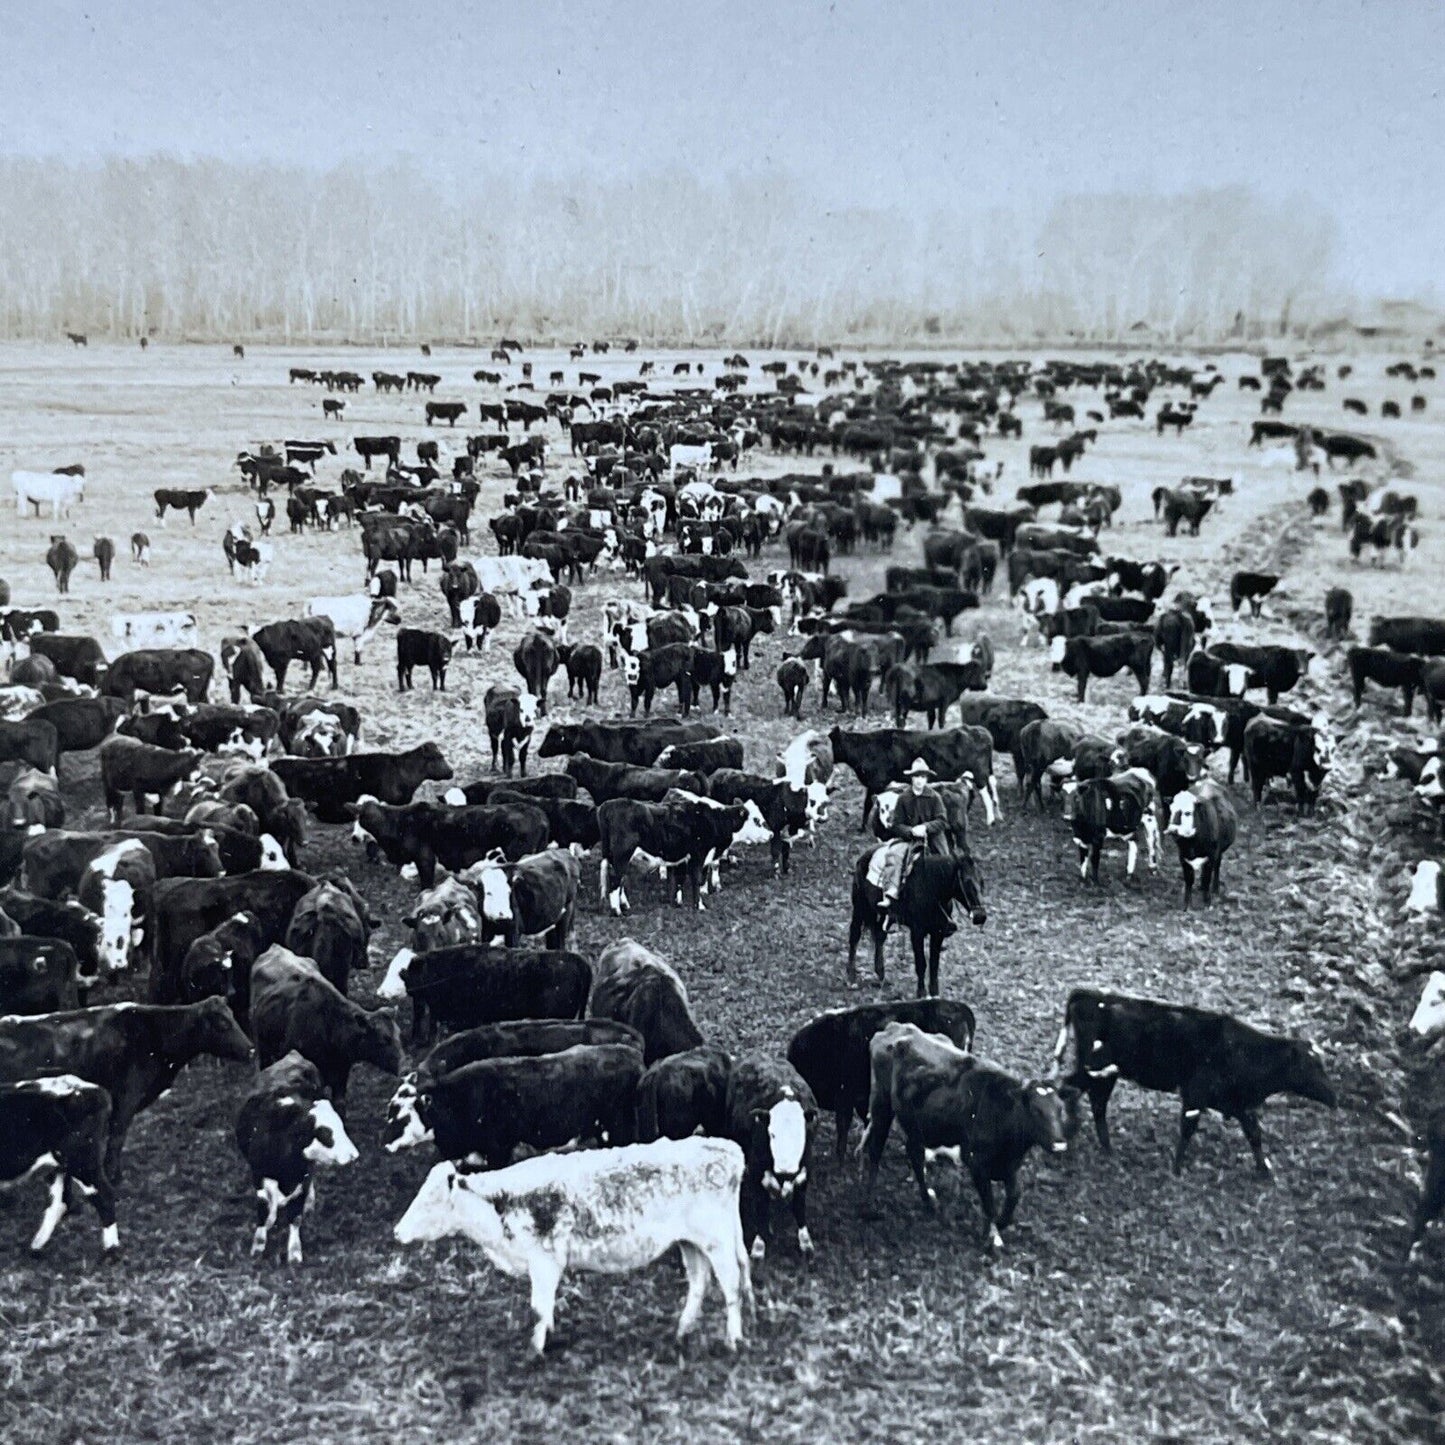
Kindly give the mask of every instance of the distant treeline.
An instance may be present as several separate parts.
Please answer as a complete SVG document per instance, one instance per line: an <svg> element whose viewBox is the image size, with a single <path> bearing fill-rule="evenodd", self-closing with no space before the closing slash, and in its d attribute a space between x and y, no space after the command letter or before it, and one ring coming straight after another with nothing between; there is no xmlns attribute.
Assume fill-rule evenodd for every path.
<svg viewBox="0 0 1445 1445"><path fill-rule="evenodd" d="M1331 222L1311 205L1276 206L1241 188L1168 195L1066 197L1041 216L945 209L893 212L825 209L797 182L745 179L711 185L684 174L558 180L490 175L451 188L400 164L317 171L162 157L88 164L0 157L0 335L49 339L68 329L109 336L241 340L485 340L507 332L540 341L627 335L652 343L806 345L822 341L902 342L960 338L1004 344L1054 340L1218 342L1282 334L1339 312L1344 300L1330 287Z"/></svg>

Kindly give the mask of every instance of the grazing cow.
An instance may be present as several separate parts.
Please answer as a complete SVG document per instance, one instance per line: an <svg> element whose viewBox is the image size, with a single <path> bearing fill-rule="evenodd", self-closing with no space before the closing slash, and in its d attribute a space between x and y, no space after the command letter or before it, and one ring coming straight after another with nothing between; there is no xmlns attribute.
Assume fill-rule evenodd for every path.
<svg viewBox="0 0 1445 1445"><path fill-rule="evenodd" d="M291 661L298 660L311 667L309 687L314 688L323 668L327 669L333 689L338 685L335 626L327 616L318 616L301 619L286 619L248 630L250 639L260 651L275 675L277 693L284 692L285 676Z"/></svg>
<svg viewBox="0 0 1445 1445"><path fill-rule="evenodd" d="M1321 1050L1310 1042L1261 1031L1226 1014L1122 995L1077 989L1070 993L1056 1051L1056 1067L1061 1068L1071 1041L1074 1049L1074 1068L1064 1081L1088 1096L1100 1145L1107 1153L1111 1148L1106 1114L1110 1097L1120 1078L1160 1092L1178 1092L1181 1106L1180 1133L1172 1167L1178 1175L1203 1111L1211 1109L1238 1121L1250 1146L1258 1175L1270 1175L1258 1114L1267 1098L1285 1092L1335 1108L1337 1097L1325 1074Z"/></svg>
<svg viewBox="0 0 1445 1445"><path fill-rule="evenodd" d="M661 1059L643 1073L636 1090L636 1131L639 1142L650 1142L659 1138L682 1139L698 1134L710 1137L727 1137L727 1095L733 1064L732 1056L720 1046L705 1044Z"/></svg>
<svg viewBox="0 0 1445 1445"><path fill-rule="evenodd" d="M0 1081L14 1083L40 1076L74 1075L106 1090L111 1100L104 1165L105 1178L114 1186L122 1180L121 1153L132 1120L170 1088L183 1066L205 1053L221 1059L246 1062L254 1055L251 1045L222 1000L212 999L193 1006L167 1007L129 1003L47 1014L36 1018L0 1017Z"/></svg>
<svg viewBox="0 0 1445 1445"><path fill-rule="evenodd" d="M210 653L197 648L176 648L160 647L125 652L111 664L100 684L101 694L134 702L136 693L145 693L158 697L183 691L189 704L202 704L207 700L215 663Z"/></svg>
<svg viewBox="0 0 1445 1445"><path fill-rule="evenodd" d="M103 1254L110 1255L120 1247L115 1214L115 1188L106 1168L105 1153L112 1112L111 1098L105 1088L67 1072L0 1086L0 1187L38 1176L48 1189L48 1205L29 1247L34 1255L43 1250L69 1209L73 1187L93 1204L101 1225Z"/></svg>
<svg viewBox="0 0 1445 1445"><path fill-rule="evenodd" d="M1351 647L1347 654L1347 664L1351 680L1354 706L1361 707L1366 680L1387 688L1401 688L1403 715L1411 716L1415 694L1424 686L1423 672L1426 660L1422 657L1385 648Z"/></svg>
<svg viewBox="0 0 1445 1445"><path fill-rule="evenodd" d="M367 795L393 807L408 804L422 781L447 781L455 775L435 742L428 741L402 753L355 753L341 757L309 758L281 757L271 759L271 770L284 786L288 794L314 807L320 821L338 823L350 821L349 807Z"/></svg>
<svg viewBox="0 0 1445 1445"><path fill-rule="evenodd" d="M275 943L255 961L251 971L251 1025L261 1065L266 1068L294 1049L314 1064L339 1113L344 1113L349 1074L354 1066L364 1062L391 1076L401 1073L402 1043L394 1012L386 1007L371 1013L345 997L312 962Z"/></svg>
<svg viewBox="0 0 1445 1445"><path fill-rule="evenodd" d="M186 511L194 526L197 512L211 496L211 489L176 489L164 488L155 490L156 515L164 527L167 510Z"/></svg>
<svg viewBox="0 0 1445 1445"><path fill-rule="evenodd" d="M403 947L393 958L377 991L378 998L393 1002L409 996L413 1007L412 1044L433 1042L438 1027L448 1032L522 1018L582 1018L592 982L592 969L580 955L563 951L502 948L478 943L464 943L418 952Z"/></svg>
<svg viewBox="0 0 1445 1445"><path fill-rule="evenodd" d="M1397 651L1434 656L1445 655L1445 621L1424 617L1406 616L1402 617L1375 617L1371 619L1368 641L1370 647L1387 647Z"/></svg>
<svg viewBox="0 0 1445 1445"><path fill-rule="evenodd" d="M1248 571L1238 571L1233 574L1230 585L1230 599L1232 610L1237 614L1244 603L1248 602L1252 618L1259 618L1264 597L1272 593L1280 580L1279 575Z"/></svg>
<svg viewBox="0 0 1445 1445"><path fill-rule="evenodd" d="M1154 646L1153 635L1146 631L1130 631L1113 636L1093 637L1088 636L1056 637L1051 645L1051 658L1064 673L1076 680L1078 702L1085 702L1088 683L1091 677L1111 677L1126 669L1134 676L1141 694L1148 693Z"/></svg>
<svg viewBox="0 0 1445 1445"><path fill-rule="evenodd" d="M1098 884L1100 857L1106 840L1127 840L1126 877L1133 877L1141 840L1145 846L1147 863L1151 871L1157 869L1159 854L1159 825L1157 813L1157 788L1154 778L1142 768L1131 768L1108 778L1092 778L1079 784L1073 800L1072 829L1079 856L1080 877Z"/></svg>
<svg viewBox="0 0 1445 1445"><path fill-rule="evenodd" d="M413 689L413 674L416 667L425 665L430 675L432 690L445 690L446 673L451 657L453 642L443 634L425 629L401 627L396 636L398 688L403 692Z"/></svg>
<svg viewBox="0 0 1445 1445"><path fill-rule="evenodd" d="M51 506L53 520L59 520L63 512L68 517L75 503L84 501L86 478L82 475L17 470L10 474L15 495L17 515L25 516L28 507L34 506L38 515L42 506Z"/></svg>
<svg viewBox="0 0 1445 1445"><path fill-rule="evenodd" d="M700 1046L704 1040L692 1016L686 990L678 974L666 960L627 937L603 951L597 961L587 1012L588 1018L613 1020L633 1028L644 1040L644 1061L649 1067L660 1059Z"/></svg>
<svg viewBox="0 0 1445 1445"><path fill-rule="evenodd" d="M271 1228L286 1224L288 1264L301 1264L303 1256L299 1221L314 1203L313 1167L342 1167L360 1157L333 1105L322 1097L324 1084L316 1067L294 1050L261 1072L242 1104L236 1123L236 1142L250 1169L257 1200L257 1223L251 1246L252 1257L264 1255Z"/></svg>
<svg viewBox="0 0 1445 1445"><path fill-rule="evenodd" d="M493 684L484 695L484 714L491 747L491 764L493 773L497 771L499 750L506 777L512 777L514 765L519 766L521 776L526 777L528 752L538 713L538 700L532 693L507 684Z"/></svg>
<svg viewBox="0 0 1445 1445"><path fill-rule="evenodd" d="M309 618L328 618L331 622L336 636L348 638L352 644L354 662L359 665L362 659L362 650L382 624L395 625L400 623L401 614L394 600L364 593L339 596L313 597L307 602L305 615Z"/></svg>
<svg viewBox="0 0 1445 1445"><path fill-rule="evenodd" d="M78 563L78 554L75 548L64 536L53 535L50 540L50 546L46 554L46 562L55 578L58 592L62 594L69 594L69 579Z"/></svg>
<svg viewBox="0 0 1445 1445"><path fill-rule="evenodd" d="M60 748L58 732L54 725L42 719L29 718L18 721L0 721L0 762L18 761L39 772L54 775L57 766Z"/></svg>
<svg viewBox="0 0 1445 1445"><path fill-rule="evenodd" d="M379 920L370 918L364 900L351 883L343 878L338 881L322 881L299 900L287 928L284 940L286 948L313 961L323 976L344 995L347 991L351 971L367 967L367 948L371 929Z"/></svg>
<svg viewBox="0 0 1445 1445"><path fill-rule="evenodd" d="M158 811L161 797L181 782L199 776L204 755L197 751L186 750L179 752L145 743L128 736L116 735L106 739L100 744L99 756L101 780L106 805L112 821L119 824L124 811L124 794L131 794L136 812L144 814L150 801L154 800Z"/></svg>
<svg viewBox="0 0 1445 1445"><path fill-rule="evenodd" d="M808 1166L818 1105L802 1076L787 1062L758 1051L734 1060L725 1093L726 1134L743 1150L746 1164L740 1199L743 1237L755 1261L765 1256L771 1199L790 1205L800 1252L806 1257L815 1252L806 1217Z"/></svg>
<svg viewBox="0 0 1445 1445"><path fill-rule="evenodd" d="M926 1033L910 1022L891 1022L876 1033L870 1043L871 1086L867 1129L862 1146L866 1155L865 1200L871 1200L879 1164L895 1116L925 1208L936 1209L936 1192L927 1184L926 1164L930 1154L948 1152L970 1172L987 1224L986 1247L996 1251L1003 1248L1002 1231L1012 1222L1020 1195L1018 1174L1026 1156L1036 1146L1057 1154L1067 1150L1067 1109L1054 1084L1039 1080L1019 1080L939 1036ZM1004 1183L1003 1209L996 1209L993 1183Z"/></svg>
<svg viewBox="0 0 1445 1445"><path fill-rule="evenodd" d="M437 1164L393 1232L402 1244L463 1234L475 1242L494 1266L511 1276L528 1275L537 1322L532 1334L532 1350L541 1355L553 1322L556 1292L567 1267L615 1274L646 1266L678 1244L688 1276L688 1294L678 1326L679 1340L694 1330L711 1270L727 1303L727 1344L734 1351L742 1338L742 1304L752 1305L752 1291L738 1202L745 1167L740 1150L728 1140L688 1139L530 1159L496 1174L464 1173L453 1163Z"/></svg>

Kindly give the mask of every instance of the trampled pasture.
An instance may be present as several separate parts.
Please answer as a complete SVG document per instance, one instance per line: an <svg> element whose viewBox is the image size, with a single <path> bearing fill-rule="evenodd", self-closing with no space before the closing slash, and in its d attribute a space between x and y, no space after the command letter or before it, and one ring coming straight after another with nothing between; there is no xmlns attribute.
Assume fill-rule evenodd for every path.
<svg viewBox="0 0 1445 1445"><path fill-rule="evenodd" d="M895 1136L880 1179L881 1218L861 1219L856 1161L834 1164L826 1128L814 1158L811 1269L781 1231L755 1276L759 1314L739 1357L723 1352L717 1294L685 1354L671 1339L684 1282L670 1260L621 1281L569 1275L547 1360L528 1359L526 1286L497 1276L464 1244L399 1249L390 1232L424 1175L428 1152L385 1156L376 1142L392 1080L358 1070L348 1122L362 1159L321 1183L302 1268L248 1258L253 1196L231 1133L245 1073L239 1065L194 1064L132 1131L119 1213L123 1258L100 1268L89 1216L69 1219L42 1262L25 1255L37 1189L0 1204L0 1433L11 1441L542 1438L614 1439L1341 1440L1428 1438L1444 1405L1441 1243L1400 1268L1413 1192L1403 1029L1417 991L1401 974L1425 955L1400 918L1404 866L1432 845L1408 820L1404 788L1376 778L1385 740L1426 730L1398 718L1398 695L1373 694L1356 716L1320 616L1326 586L1351 587L1360 638L1372 612L1437 613L1445 561L1445 390L1386 379L1387 354L1370 355L1323 392L1293 395L1284 416L1381 437L1383 460L1360 475L1403 478L1420 499L1421 544L1404 569L1352 564L1333 509L1313 523L1303 501L1314 480L1245 446L1259 400L1234 384L1257 356L1211 356L1227 378L1180 439L1139 421L1106 422L1074 475L1120 485L1125 499L1104 550L1181 563L1173 585L1212 595L1226 620L1228 574L1247 565L1285 573L1262 622L1238 625L1250 640L1301 640L1330 658L1331 682L1298 693L1333 714L1341 755L1315 817L1299 819L1280 796L1255 813L1240 785L1241 840L1225 860L1221 901L1185 915L1170 841L1159 872L1126 886L1118 850L1106 853L1102 888L1081 886L1067 823L1020 807L1009 762L999 758L1003 818L990 830L975 808L971 841L984 869L989 922L948 942L942 990L978 1013L977 1052L1023 1076L1047 1073L1067 991L1084 983L1217 1007L1321 1042L1342 1107L1277 1100L1263 1120L1277 1179L1261 1188L1237 1128L1208 1120L1181 1179L1170 1174L1176 1104L1126 1086L1116 1094L1112 1159L1084 1131L1062 1158L1030 1157L1021 1208L1001 1259L987 1258L973 1190L940 1165L941 1217L922 1214ZM67 527L0 512L0 569L20 606L57 605L43 556L50 533L66 530L83 555L61 622L114 648L107 619L116 609L193 609L206 648L248 623L299 615L308 596L357 590L365 574L355 530L273 536L277 560L260 588L227 576L220 537L253 503L232 463L239 449L274 439L393 431L460 449L467 429L425 428L420 399L358 394L341 425L322 423L319 389L286 383L288 366L408 369L416 354L154 346L147 352L97 343L86 349L12 345L0 352L0 458L8 469L86 464L88 496ZM857 1000L842 987L851 867L860 850L858 784L840 768L829 823L776 882L761 850L743 854L704 914L672 909L656 881L633 877L631 918L619 923L599 909L594 861L573 946L590 957L625 933L671 957L705 1032L726 1047L777 1047L816 1012ZM490 653L456 655L445 694L397 694L389 634L378 637L360 668L341 657L342 695L362 708L369 748L438 740L461 781L487 772L481 693L507 679L521 623L505 621ZM1003 579L957 634L990 633L999 653L992 687L1111 735L1123 726L1132 683L1096 680L1085 707L1024 633ZM783 717L773 673L792 637L762 637L735 691L731 728L760 772L799 727ZM347 829L316 827L303 857L309 871L345 868L385 920L373 952L390 958L413 887L351 845ZM1192 472L1239 479L1196 538L1165 539L1148 494ZM853 599L881 590L884 565L918 560L922 527L900 530L893 552L838 560ZM1022 399L1023 438L984 442L1005 468L998 497L1027 480L1027 447L1051 436L1035 399ZM603 596L642 594L637 582L601 572L575 599L571 635L596 641ZM434 350L438 398L476 401L478 352ZM216 488L197 520L157 524L150 493L159 486ZM405 622L446 627L436 569L400 590ZM823 458L776 457L763 446L742 461L738 476L819 470ZM93 758L66 763L67 796L101 817ZM115 580L101 585L88 551L101 532L118 543ZM885 997L910 996L913 974L894 938ZM1379 400L1425 393L1425 413L1382 422ZM492 460L476 515L494 515L509 478ZM587 360L606 379L636 373L635 356ZM625 708L621 674L605 674L602 713ZM527 353L538 374L578 368L561 353ZM568 469L568 446L551 425L550 481ZM150 533L150 568L129 561L133 531ZM554 679L552 721L581 715ZM802 726L826 726L814 681ZM1369 402L1368 421L1341 413L1345 393ZM752 572L787 564L775 543ZM474 552L496 550L474 518ZM352 991L369 999L376 967Z"/></svg>

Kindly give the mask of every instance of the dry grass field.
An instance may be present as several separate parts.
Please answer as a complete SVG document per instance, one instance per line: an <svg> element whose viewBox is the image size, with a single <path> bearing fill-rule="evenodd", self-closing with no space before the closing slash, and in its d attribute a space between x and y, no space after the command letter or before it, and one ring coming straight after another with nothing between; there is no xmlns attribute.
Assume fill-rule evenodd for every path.
<svg viewBox="0 0 1445 1445"><path fill-rule="evenodd" d="M548 1439L1163 1441L1427 1439L1439 1427L1445 1247L1432 1241L1419 1267L1400 1268L1414 1164L1401 1111L1430 1084L1407 1074L1402 1028L1417 992L1403 975L1430 954L1399 922L1405 864L1431 845L1409 826L1402 789L1373 777L1384 740L1425 726L1397 719L1397 695L1375 695L1356 717L1333 656L1330 685L1300 693L1334 713L1344 744L1315 818L1276 801L1255 812L1240 789L1241 839L1224 864L1222 901L1185 915L1171 843L1158 873L1125 886L1119 853L1106 854L1104 887L1081 887L1066 823L1022 809L1002 759L1003 820L989 830L975 812L974 849L985 869L989 922L949 941L943 990L976 1009L979 1052L1021 1074L1046 1073L1067 990L1085 983L1220 1007L1321 1042L1342 1096L1339 1110L1276 1100L1264 1122L1277 1182L1261 1188L1238 1130L1210 1119L1180 1180L1168 1168L1178 1119L1171 1100L1125 1087L1116 1095L1114 1157L1083 1135L1061 1159L1030 1158L1018 1220L1000 1260L985 1257L973 1192L944 1172L940 1218L923 1216L896 1141L880 1176L881 1220L861 1220L856 1168L816 1151L811 1270L782 1239L757 1273L759 1316L739 1357L724 1353L716 1293L686 1354L671 1340L684 1284L670 1261L623 1280L569 1276L546 1362L528 1360L526 1292L460 1244L400 1250L390 1232L430 1163L424 1151L390 1158L376 1143L391 1080L359 1071L348 1121L362 1160L322 1183L302 1268L248 1258L252 1197L231 1133L245 1070L194 1064L132 1131L120 1217L124 1257L101 1268L91 1219L71 1218L38 1265L24 1251L40 1205L34 1186L0 1204L0 1439L17 1442ZM476 400L482 355L255 350L239 362L224 348L121 349L97 343L83 351L17 344L0 350L0 460L4 471L84 462L90 489L66 529L0 510L0 569L20 605L56 605L43 556L50 531L67 530L85 558L60 609L64 628L110 640L109 613L120 608L193 608L208 648L243 624L298 614L308 595L355 590L365 575L356 532L275 536L276 564L260 589L227 577L220 536L252 508L233 456L267 439L394 431L460 448L465 432L424 428L420 400L356 396L343 426L322 425L319 389L285 383L289 365L440 371L437 398ZM1445 388L1388 381L1379 355L1355 357L1356 376L1290 400L1285 417L1345 428L1344 394L1371 403L1361 429L1388 443L1372 476L1399 475L1420 495L1422 543L1404 571L1351 564L1337 516L1312 524L1303 502L1312 480L1245 448L1258 399L1234 386L1257 357L1214 357L1227 379L1180 440L1137 422L1107 423L1075 475L1119 483L1126 499L1106 549L1181 562L1177 583L1226 601L1230 571L1264 565L1287 575L1247 637L1320 641L1324 587L1351 586L1358 633L1373 611L1438 613L1445 562ZM594 862L574 945L589 956L626 931L676 961L705 1031L725 1046L776 1046L821 1009L849 1003L842 976L860 792L843 772L829 823L780 884L759 854L744 857L703 915L673 910L655 882L634 881L625 924L598 911ZM479 700L488 683L508 677L519 623L507 622L488 655L457 655L446 695L397 695L388 637L357 668L342 656L342 694L363 708L368 747L440 741L460 780L487 769ZM1095 682L1086 708L1022 634L1001 587L958 631L987 630L999 649L994 687L1111 733L1123 725L1132 683ZM736 692L732 727L761 771L791 735L772 675L787 639L766 637ZM308 869L345 868L386 919L375 953L390 957L411 887L354 851L343 829L317 828L304 856ZM1240 478L1197 539L1164 539L1148 493L1191 472ZM917 559L920 533L901 530L893 554L841 560L853 597L881 588L885 562ZM1026 447L1049 436L1036 402L1023 401L1024 438L987 447L1006 463L1002 495L1027 478ZM156 523L150 493L160 485L216 488L196 522ZM401 592L406 621L445 626L435 570ZM595 636L601 596L638 588L608 575L578 593L572 634ZM117 540L115 580L102 586L88 551L100 532ZM1379 400L1428 396L1424 416L1380 422ZM71 794L77 815L100 816L93 764ZM886 995L910 995L913 976L894 940ZM759 452L738 475L819 468ZM500 508L504 473L491 470L479 514ZM129 561L134 530L153 540L148 571ZM608 377L635 373L635 357L585 363ZM604 713L625 701L619 673L604 679ZM831 726L809 688L804 725ZM539 378L573 362L530 353ZM568 457L555 435L549 474L560 478ZM474 550L496 551L483 524Z"/></svg>

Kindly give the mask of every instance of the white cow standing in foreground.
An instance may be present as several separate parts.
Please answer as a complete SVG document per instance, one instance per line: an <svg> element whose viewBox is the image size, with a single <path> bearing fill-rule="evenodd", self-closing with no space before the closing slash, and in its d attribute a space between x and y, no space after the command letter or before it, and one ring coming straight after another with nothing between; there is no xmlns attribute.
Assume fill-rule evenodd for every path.
<svg viewBox="0 0 1445 1445"><path fill-rule="evenodd" d="M697 1325L711 1270L727 1303L727 1347L735 1350L742 1337L742 1304L754 1307L749 1262L739 1215L739 1192L744 1172L744 1154L732 1141L692 1136L682 1140L538 1156L500 1170L468 1173L451 1161L436 1165L395 1228L395 1239L404 1244L462 1234L477 1244L494 1267L513 1277L529 1276L536 1318L531 1345L540 1355L553 1325L555 1300L562 1276L569 1267L590 1272L620 1274L644 1267L678 1244L687 1273L688 1291L678 1326L679 1340Z"/></svg>

